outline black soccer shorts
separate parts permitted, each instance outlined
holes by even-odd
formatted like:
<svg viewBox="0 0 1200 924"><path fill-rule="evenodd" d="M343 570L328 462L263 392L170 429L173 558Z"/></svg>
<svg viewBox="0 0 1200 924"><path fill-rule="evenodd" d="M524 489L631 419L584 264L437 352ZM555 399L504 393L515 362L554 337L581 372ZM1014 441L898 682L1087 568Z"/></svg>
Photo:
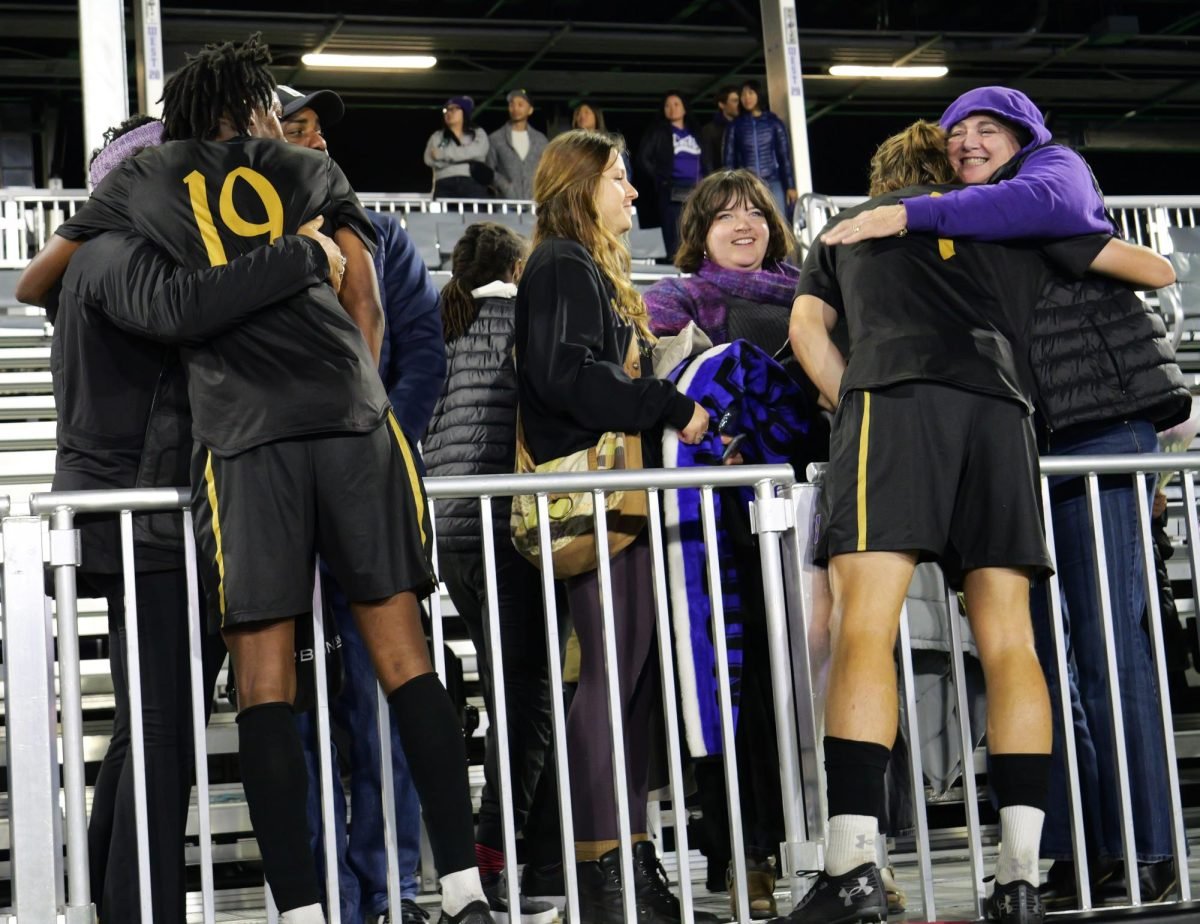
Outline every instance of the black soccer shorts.
<svg viewBox="0 0 1200 924"><path fill-rule="evenodd" d="M390 411L385 421L371 432L326 434L265 444L231 457L219 457L198 444L192 461L192 496L199 570L204 584L211 628L227 628L311 612L315 556L324 558L350 602L381 600L407 590L425 597L437 584L431 563L432 522L413 450Z"/></svg>
<svg viewBox="0 0 1200 924"><path fill-rule="evenodd" d="M962 573L982 567L1020 568L1042 577L1052 571L1041 515L1038 458L1031 417L1017 402L922 380L873 391L851 391L844 396L836 413L831 440L831 457L823 484L818 557L825 558L858 551L913 551L941 562L953 586L961 586Z"/></svg>

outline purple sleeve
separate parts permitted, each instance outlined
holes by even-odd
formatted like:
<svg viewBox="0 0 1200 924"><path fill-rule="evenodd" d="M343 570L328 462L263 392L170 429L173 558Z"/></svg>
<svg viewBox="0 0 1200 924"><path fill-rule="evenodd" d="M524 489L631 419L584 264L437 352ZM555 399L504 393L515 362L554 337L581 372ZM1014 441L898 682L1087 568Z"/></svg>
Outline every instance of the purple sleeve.
<svg viewBox="0 0 1200 924"><path fill-rule="evenodd" d="M904 200L908 230L916 232L933 232L944 237L995 241L1028 238L1055 238L1094 233L1112 233L1113 228L1105 213L1104 204L1087 165L1079 155L1065 147L1054 145L1037 150L1027 158L1016 177L994 184L973 186L948 192L938 197L925 196Z"/></svg>

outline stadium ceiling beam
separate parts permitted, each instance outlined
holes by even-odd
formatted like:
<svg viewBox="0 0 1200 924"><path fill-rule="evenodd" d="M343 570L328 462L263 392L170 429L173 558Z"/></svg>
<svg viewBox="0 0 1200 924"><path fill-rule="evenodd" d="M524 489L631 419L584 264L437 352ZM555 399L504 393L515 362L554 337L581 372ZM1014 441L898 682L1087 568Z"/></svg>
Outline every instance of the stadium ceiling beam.
<svg viewBox="0 0 1200 924"><path fill-rule="evenodd" d="M514 71L498 85L497 89L488 96L476 107L477 111L484 111L493 102L513 89L517 81L527 72L572 30L572 23L567 23L549 37L539 50L521 67Z"/></svg>
<svg viewBox="0 0 1200 924"><path fill-rule="evenodd" d="M345 22L344 16L339 16L332 22L318 42L309 50L313 53L321 53L342 28ZM292 85L296 78L305 68L299 61L281 82L286 85Z"/></svg>
<svg viewBox="0 0 1200 924"><path fill-rule="evenodd" d="M826 105L807 117L806 124L811 125L824 116L836 111L842 104L851 101L868 82L858 82L843 96L839 99ZM914 59L924 51L940 43L943 36L939 34L919 44L912 49L891 62L891 66L897 67L906 64Z"/></svg>

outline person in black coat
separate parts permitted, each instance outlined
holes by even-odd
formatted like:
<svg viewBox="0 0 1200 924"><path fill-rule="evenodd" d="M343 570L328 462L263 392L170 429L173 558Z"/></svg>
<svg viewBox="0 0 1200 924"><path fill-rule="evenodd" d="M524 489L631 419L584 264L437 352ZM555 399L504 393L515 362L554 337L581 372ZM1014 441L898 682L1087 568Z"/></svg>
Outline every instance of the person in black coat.
<svg viewBox="0 0 1200 924"><path fill-rule="evenodd" d="M710 171L711 165L700 141L700 131L688 116L681 94L672 90L664 96L662 106L663 118L656 121L643 137L637 160L639 170L643 178L652 182L657 202L663 237L668 259L672 259L679 242L679 218L685 201L700 179Z"/></svg>
<svg viewBox="0 0 1200 924"><path fill-rule="evenodd" d="M527 868L544 869L561 862L551 729L545 619L539 572L516 551L509 536L511 496L492 498L493 559L485 556L480 503L474 498L444 499L437 504L439 571L474 644L488 714L495 717L494 654L487 623L486 572L494 570L500 628L515 830L525 834ZM452 252L452 277L441 292L440 303L449 369L422 449L431 476L509 474L514 468L517 401L516 375L513 358L516 284L528 247L515 231L496 223L482 222L470 225ZM498 748L494 722L487 730L476 851L484 889L493 911L507 913L507 902L500 889L504 859ZM521 919L529 924L552 921L556 913L554 905L521 897ZM531 888L526 878L521 892Z"/></svg>

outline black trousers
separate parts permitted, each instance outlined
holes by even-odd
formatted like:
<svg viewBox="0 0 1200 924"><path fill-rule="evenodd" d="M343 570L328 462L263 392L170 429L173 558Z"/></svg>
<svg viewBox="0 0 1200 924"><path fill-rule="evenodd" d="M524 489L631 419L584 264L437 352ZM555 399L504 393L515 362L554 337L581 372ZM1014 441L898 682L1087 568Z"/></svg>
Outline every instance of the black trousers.
<svg viewBox="0 0 1200 924"><path fill-rule="evenodd" d="M559 860L561 837L556 791L556 765L552 740L545 621L540 572L515 551L510 541L498 536L496 543L496 579L500 625L515 830L524 833L528 861L541 865ZM499 851L503 846L493 664L494 656L486 616L487 602L483 553L446 552L439 557L439 571L474 644L488 716L493 717L485 737L484 784L476 833L476 842ZM560 626L566 608L559 605Z"/></svg>
<svg viewBox="0 0 1200 924"><path fill-rule="evenodd" d="M185 572L176 570L138 574L136 584L141 671L152 904L155 924L175 924L185 919L184 834L194 766L188 652L187 593ZM113 735L96 780L88 837L92 896L102 920L139 923L140 916L131 724L123 585L120 576L91 577L88 582L108 599L111 671L116 702ZM217 674L226 652L219 635L208 635L203 626L204 606L199 603L204 656L205 717L207 721Z"/></svg>

